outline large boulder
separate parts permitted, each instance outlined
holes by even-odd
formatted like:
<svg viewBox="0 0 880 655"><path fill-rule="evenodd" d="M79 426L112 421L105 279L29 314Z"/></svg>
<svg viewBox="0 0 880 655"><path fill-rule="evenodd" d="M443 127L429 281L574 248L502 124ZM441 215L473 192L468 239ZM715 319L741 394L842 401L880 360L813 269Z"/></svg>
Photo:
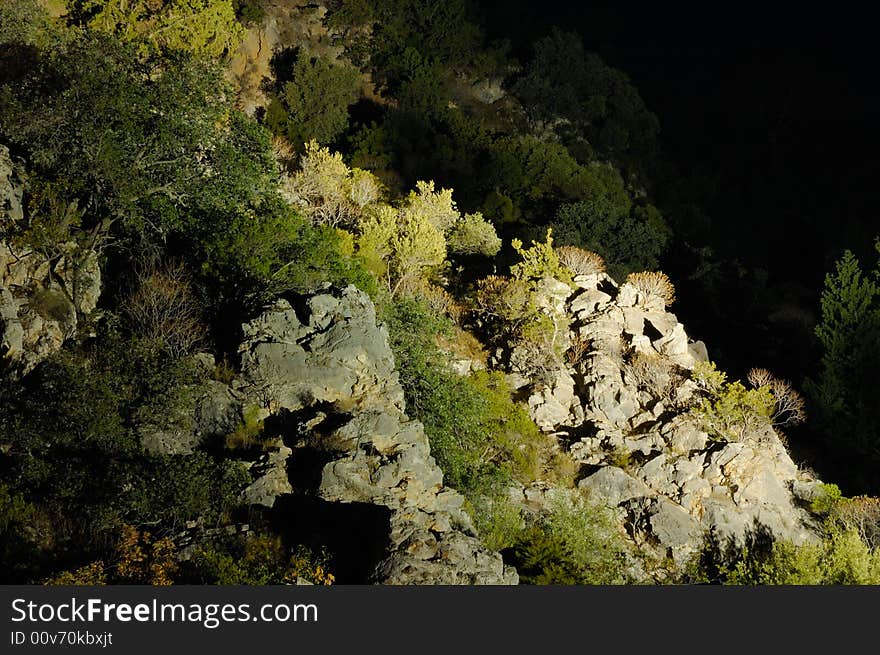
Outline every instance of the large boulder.
<svg viewBox="0 0 880 655"><path fill-rule="evenodd" d="M487 550L477 538L460 494L443 486L443 474L432 456L423 425L408 418L385 327L376 322L375 308L367 295L352 286L342 289L328 289L294 302L278 301L244 327L241 377L234 385L247 401L262 406L266 424L277 424L281 441L251 466L253 481L243 494L248 502L269 507L284 505L285 499L305 497L336 506L381 508L388 516L384 548L368 579L387 584L515 584L518 579L515 570L504 564L500 554ZM355 532L347 539L367 538Z"/></svg>

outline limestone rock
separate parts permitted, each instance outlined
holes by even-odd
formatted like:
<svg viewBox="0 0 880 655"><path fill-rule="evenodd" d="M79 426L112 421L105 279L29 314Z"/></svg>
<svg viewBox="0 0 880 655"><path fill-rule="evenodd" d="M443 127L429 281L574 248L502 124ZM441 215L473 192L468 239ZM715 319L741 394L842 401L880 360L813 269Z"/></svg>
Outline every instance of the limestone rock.
<svg viewBox="0 0 880 655"><path fill-rule="evenodd" d="M594 497L598 498L613 508L625 501L635 498L653 495L651 490L642 482L634 478L618 467L607 466L588 477L583 479L578 483L578 487L588 492Z"/></svg>
<svg viewBox="0 0 880 655"><path fill-rule="evenodd" d="M365 294L351 285L337 296L329 294L315 295L307 301L302 320L287 301L280 300L259 317L244 327L245 340L241 347L243 375L249 395L268 404L270 408L281 407L294 411L318 402L336 403L347 409L387 404L402 407L403 396L388 343L387 330L377 324L373 305Z"/></svg>
<svg viewBox="0 0 880 655"><path fill-rule="evenodd" d="M385 328L377 324L374 307L368 297L354 287L326 290L298 300L296 306L281 300L245 326L242 347L242 376L237 389L251 402L261 403L268 414L266 421L281 424L283 444L251 467L253 482L243 494L248 502L270 507L286 496L311 496L329 504L385 507L390 513L388 543L371 576L371 581L389 584L516 584L517 572L504 564L500 554L487 550L477 538L460 494L443 486L443 474L432 456L423 425L406 417L403 396ZM208 407L226 407L221 398L212 400ZM207 414L226 416L222 411Z"/></svg>
<svg viewBox="0 0 880 655"><path fill-rule="evenodd" d="M73 242L58 244L58 257L49 260L44 255L25 248L14 247L12 243L0 242L0 355L16 374L25 375L40 362L59 350L66 339L75 335L80 317L91 313L96 307L101 291L101 274L96 253L81 248ZM24 181L4 146L0 146L0 228L7 223L23 220L25 216L21 200L24 192Z"/></svg>
<svg viewBox="0 0 880 655"><path fill-rule="evenodd" d="M807 479L797 469L772 428L757 430L735 443L714 443L685 411L698 388L686 375L660 375L648 380L627 367L627 358L637 351L666 364L671 372L692 369L696 362L709 359L705 343L691 341L675 315L665 310L661 299L647 296L628 282L618 286L597 277L579 278L564 305L572 331L590 346L573 368L544 373L543 386L532 384L528 405L533 418L545 432L571 432L573 407L583 414L577 429L584 432L570 444L569 453L579 463L600 467L578 484L623 513L634 540L644 552L655 552L659 558L670 556L679 565L700 548L705 534L714 533L722 539L741 540L757 526L771 531L775 537L799 543L815 537L815 521L805 509L818 482ZM622 455L630 459L632 475L614 465ZM558 312L558 300L547 304ZM530 382L520 380L523 388L530 389ZM645 387L650 383L658 385L657 389Z"/></svg>
<svg viewBox="0 0 880 655"><path fill-rule="evenodd" d="M16 166L14 165L7 147L0 144L0 227L7 221L14 222L21 221L24 215L22 204L23 184Z"/></svg>
<svg viewBox="0 0 880 655"><path fill-rule="evenodd" d="M247 503L266 506L271 508L275 503L277 498L285 494L292 493L293 489L289 481L287 470L287 460L293 451L282 443L278 443L251 466L250 470L254 480L242 493L242 497Z"/></svg>

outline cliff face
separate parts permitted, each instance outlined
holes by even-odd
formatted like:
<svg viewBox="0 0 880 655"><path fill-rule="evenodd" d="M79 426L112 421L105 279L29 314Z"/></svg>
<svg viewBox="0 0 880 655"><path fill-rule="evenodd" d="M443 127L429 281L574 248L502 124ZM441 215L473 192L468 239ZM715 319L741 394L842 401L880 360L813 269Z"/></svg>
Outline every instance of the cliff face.
<svg viewBox="0 0 880 655"><path fill-rule="evenodd" d="M246 405L259 407L268 432L276 431L276 440L251 468L254 481L243 494L249 502L269 507L297 523L306 514L315 518L314 526L287 526L299 530L325 530L332 540L334 532L354 550L372 552L372 560L360 568L367 581L391 584L516 584L516 571L504 565L499 554L486 550L478 540L459 493L443 486L443 475L431 455L422 424L407 417L386 330L378 325L370 298L352 286L342 290L329 290L304 299L295 307L281 300L244 327L241 376L234 385ZM326 525L342 512L349 525Z"/></svg>
<svg viewBox="0 0 880 655"><path fill-rule="evenodd" d="M768 425L746 431L736 442L712 439L686 407L698 387L686 374L699 361L708 359L704 344L689 339L682 324L665 309L661 299L646 295L630 284L618 285L605 274L577 277L573 288L557 281L544 285L553 290L542 302L543 310L560 326L567 328L570 342L581 346L575 355L537 383L524 377L515 350L509 355L511 380L527 394L531 415L543 430L554 433L583 467L579 487L616 510L628 534L641 551L682 564L698 550L706 533L713 533L723 542L731 540L741 543L746 534L759 525L768 528L776 537L798 543L813 538L815 521L805 508L820 483L797 469L776 432Z"/></svg>
<svg viewBox="0 0 880 655"><path fill-rule="evenodd" d="M73 242L62 243L40 252L27 244L17 245L0 237L0 359L18 374L26 374L41 361L61 348L64 341L76 333L78 321L95 309L101 292L101 274L96 253ZM19 167L11 160L7 147L0 145L0 234L5 235L14 232L15 226L24 216L22 200L26 184Z"/></svg>

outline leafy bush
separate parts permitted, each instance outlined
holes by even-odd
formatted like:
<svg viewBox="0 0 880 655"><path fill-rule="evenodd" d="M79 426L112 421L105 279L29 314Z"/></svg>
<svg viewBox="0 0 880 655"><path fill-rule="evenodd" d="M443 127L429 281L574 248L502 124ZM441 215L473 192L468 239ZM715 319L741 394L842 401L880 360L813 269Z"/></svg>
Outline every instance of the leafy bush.
<svg viewBox="0 0 880 655"><path fill-rule="evenodd" d="M219 57L232 54L241 42L244 31L236 19L235 12L230 0L168 0L158 3L147 0L73 0L75 13L88 16L86 26L91 29L113 34L121 40L134 42L144 48L150 47L166 51L183 50L209 57Z"/></svg>
<svg viewBox="0 0 880 655"><path fill-rule="evenodd" d="M512 561L516 565L522 583L544 585L621 584L627 582L623 570L626 559L626 549L623 537L619 534L616 519L607 507L591 503L579 496L560 496L554 499L548 516L536 520L525 530L512 550Z"/></svg>
<svg viewBox="0 0 880 655"><path fill-rule="evenodd" d="M690 411L708 433L724 440L733 441L740 440L748 434L763 427L770 427L775 404L775 399L768 388L746 389L740 381L727 382L726 374L716 369L713 362L698 362L692 372L692 378L698 385L700 396L696 406Z"/></svg>
<svg viewBox="0 0 880 655"><path fill-rule="evenodd" d="M669 240L670 231L659 212L652 206L633 206L622 187L602 192L587 199L561 205L556 212L552 225L560 244L580 247L594 251L604 258L612 275L620 278L633 271L656 268Z"/></svg>
<svg viewBox="0 0 880 655"><path fill-rule="evenodd" d="M176 414L175 404L197 380L186 360L174 360L154 344L141 340L125 338L108 326L100 330L92 349L62 352L36 367L20 385L9 385L0 392L0 431L8 437L9 450L4 457L3 483L33 507L35 535L51 535L51 542L38 547L42 553L26 574L36 576L57 561L105 559L122 523L162 525L164 529L175 529L195 518L217 523L239 504L238 495L249 479L242 467L231 461L219 462L201 451L185 456L151 456L142 451L135 428L145 422L161 422ZM6 559L2 566L15 566Z"/></svg>
<svg viewBox="0 0 880 655"><path fill-rule="evenodd" d="M548 36L536 42L534 56L525 64L522 75L512 87L512 92L521 99L532 122L556 125L556 132L573 151L581 151L581 159L597 159L594 149L605 159L609 159L628 172L641 187L648 182L658 155L659 124L656 117L646 108L636 89L624 73L606 64L599 56L585 51L579 35L554 28Z"/></svg>
<svg viewBox="0 0 880 655"><path fill-rule="evenodd" d="M79 206L92 208L83 227L105 237L111 229L130 238L139 235L162 241L175 232L197 241L225 228L242 209L259 204L277 176L266 131L226 104L232 93L219 66L181 55L161 60L140 58L133 48L105 35L88 32L43 55L19 84L0 86L0 130L7 141L25 150L39 175L47 181L63 181L66 202L78 200Z"/></svg>
<svg viewBox="0 0 880 655"><path fill-rule="evenodd" d="M871 548L855 529L845 529L829 523L822 538L797 545L784 541L775 541L769 531L759 525L747 537L743 546L730 543L723 547L711 539L702 553L703 568L697 575L697 579L724 584L743 585L880 585L880 551Z"/></svg>
<svg viewBox="0 0 880 655"><path fill-rule="evenodd" d="M6 584L26 581L39 569L42 559L53 544L54 536L50 526L38 507L27 501L22 494L13 492L7 484L0 482L0 559L1 567L0 580Z"/></svg>
<svg viewBox="0 0 880 655"><path fill-rule="evenodd" d="M523 407L512 402L509 389L501 373L480 372L466 378L451 371L435 340L438 334L449 334L452 326L447 320L429 311L425 305L414 299L403 299L387 308L385 314L409 412L423 423L430 441L432 453L443 471L447 484L470 495L488 491L511 476L524 480L534 479L541 464L540 452L549 445Z"/></svg>
<svg viewBox="0 0 880 655"><path fill-rule="evenodd" d="M521 508L514 504L503 492L494 494L476 496L471 501L471 513L473 517L475 526L482 542L489 550L500 551L514 547L522 538L526 525Z"/></svg>
<svg viewBox="0 0 880 655"><path fill-rule="evenodd" d="M358 228L358 254L377 275L381 279L385 279L393 296L402 288L411 287L417 280L430 274L445 263L449 244L467 254L494 254L500 243L492 228L479 214L462 216L453 201L451 189L436 190L433 182L419 182L416 190L410 192L395 208L384 204L373 205L364 214Z"/></svg>
<svg viewBox="0 0 880 655"><path fill-rule="evenodd" d="M467 214L452 227L447 239L448 249L453 253L467 255L483 255L491 257L497 254L501 247L501 241L492 225L483 218L480 213Z"/></svg>
<svg viewBox="0 0 880 655"><path fill-rule="evenodd" d="M291 81L285 83L280 93L271 100L266 116L266 123L274 133L282 135L298 149L311 140L324 144L334 141L345 129L348 123L348 108L357 98L358 70L346 64L336 63L323 57L310 55L305 49L300 49L293 66Z"/></svg>
<svg viewBox="0 0 880 655"><path fill-rule="evenodd" d="M554 278L564 281L570 280L570 275L562 268L557 254L553 247L552 229L548 229L544 243L533 241L531 248L524 249L522 242L518 239L512 240L512 246L522 260L511 267L511 275L516 279L526 281L533 281L540 280L546 277Z"/></svg>
<svg viewBox="0 0 880 655"><path fill-rule="evenodd" d="M292 584L301 578L316 585L332 585L335 579L329 568L329 557L326 551L316 551L301 545L294 549L285 548L279 537L267 534L252 534L228 544L206 545L197 549L192 559L187 565L187 576L202 584L235 585L247 585L251 586Z"/></svg>

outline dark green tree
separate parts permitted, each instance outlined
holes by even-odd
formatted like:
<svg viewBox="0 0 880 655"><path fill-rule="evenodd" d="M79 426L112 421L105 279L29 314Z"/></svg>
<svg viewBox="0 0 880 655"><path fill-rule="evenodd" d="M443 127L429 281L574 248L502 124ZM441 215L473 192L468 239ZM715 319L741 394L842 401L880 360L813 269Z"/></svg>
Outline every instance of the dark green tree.
<svg viewBox="0 0 880 655"><path fill-rule="evenodd" d="M621 281L628 273L658 269L659 259L664 251L670 236L669 230L658 210L651 205L634 207L628 200L621 202L612 196L603 194L582 201L560 205L552 224L557 244L578 246L598 253L605 259L610 274Z"/></svg>
<svg viewBox="0 0 880 655"><path fill-rule="evenodd" d="M357 88L359 72L349 65L333 62L323 57L313 56L304 50L300 50L293 66L291 81L285 83L280 93L272 99L267 111L267 123L274 133L284 135L296 149L301 149L305 143L313 139L323 145L332 142L345 130L348 123L348 107L356 101L358 93Z"/></svg>
<svg viewBox="0 0 880 655"><path fill-rule="evenodd" d="M880 268L864 273L855 254L847 250L836 264L834 273L827 273L821 299L822 319L815 331L823 350L820 371L816 378L808 381L806 388L818 414L819 428L828 444L850 450L855 455L870 458L871 463L880 461L880 406L876 398L876 378L880 363Z"/></svg>
<svg viewBox="0 0 880 655"><path fill-rule="evenodd" d="M589 161L597 157L609 160L624 170L628 179L642 186L648 185L658 154L659 123L655 115L647 109L637 90L623 72L606 64L598 55L585 51L578 34L555 29L548 36L536 43L534 56L511 89L522 102L534 125L551 126L580 161Z"/></svg>

